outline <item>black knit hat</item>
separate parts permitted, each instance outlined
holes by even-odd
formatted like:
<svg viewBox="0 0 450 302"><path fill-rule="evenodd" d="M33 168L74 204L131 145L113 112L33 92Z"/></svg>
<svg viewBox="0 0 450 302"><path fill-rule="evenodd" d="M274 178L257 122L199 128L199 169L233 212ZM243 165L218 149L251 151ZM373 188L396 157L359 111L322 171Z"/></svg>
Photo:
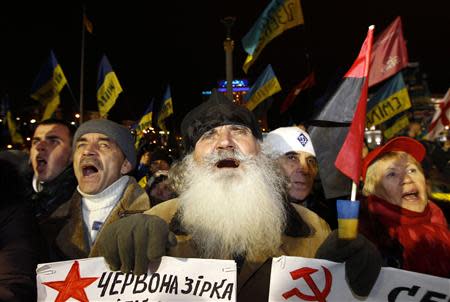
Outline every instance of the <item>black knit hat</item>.
<svg viewBox="0 0 450 302"><path fill-rule="evenodd" d="M253 113L246 108L235 104L222 94L214 91L209 99L192 110L185 116L181 124L181 132L185 147L185 152L192 152L197 142L204 133L218 126L231 125L241 125L249 128L255 138L262 140L262 135L259 126Z"/></svg>

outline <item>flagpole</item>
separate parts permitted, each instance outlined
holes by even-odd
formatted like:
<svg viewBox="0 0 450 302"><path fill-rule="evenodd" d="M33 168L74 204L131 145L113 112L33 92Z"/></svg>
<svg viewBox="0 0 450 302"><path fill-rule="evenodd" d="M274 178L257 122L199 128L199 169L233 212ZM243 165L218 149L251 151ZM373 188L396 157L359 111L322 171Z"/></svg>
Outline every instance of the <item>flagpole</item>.
<svg viewBox="0 0 450 302"><path fill-rule="evenodd" d="M84 4L82 7L82 19L81 26L82 24L81 43L81 47L80 78L80 99L79 101L80 105L79 110L80 108L80 116L79 123L82 124L84 119L84 113L83 115L84 107L84 72L85 50L85 27L84 20L86 11L86 7Z"/></svg>
<svg viewBox="0 0 450 302"><path fill-rule="evenodd" d="M355 182L352 182L351 198L351 201L355 201L356 200L357 186Z"/></svg>
<svg viewBox="0 0 450 302"><path fill-rule="evenodd" d="M72 99L74 104L75 104L75 108L78 109L79 107L79 105L73 92L68 82L66 84Z"/></svg>

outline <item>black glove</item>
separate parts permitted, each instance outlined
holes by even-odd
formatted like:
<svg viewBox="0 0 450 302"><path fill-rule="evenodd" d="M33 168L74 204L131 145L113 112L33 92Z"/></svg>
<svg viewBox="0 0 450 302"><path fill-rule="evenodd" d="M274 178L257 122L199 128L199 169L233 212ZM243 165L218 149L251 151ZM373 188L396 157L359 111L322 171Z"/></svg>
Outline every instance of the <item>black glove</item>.
<svg viewBox="0 0 450 302"><path fill-rule="evenodd" d="M321 245L317 251L315 257L336 262L345 262L346 278L352 290L356 295L364 297L368 296L378 277L382 264L382 258L376 246L362 235L358 234L354 240L339 239L337 230L334 230Z"/></svg>
<svg viewBox="0 0 450 302"><path fill-rule="evenodd" d="M148 269L149 261L162 257L166 254L166 248L176 245L176 238L174 234L169 231L168 224L158 216L142 214L136 214L120 219L109 225L105 225L101 235L98 239L97 243L99 251L99 255L104 257L111 270L120 270L125 273L133 272L134 274L139 275L146 273Z"/></svg>

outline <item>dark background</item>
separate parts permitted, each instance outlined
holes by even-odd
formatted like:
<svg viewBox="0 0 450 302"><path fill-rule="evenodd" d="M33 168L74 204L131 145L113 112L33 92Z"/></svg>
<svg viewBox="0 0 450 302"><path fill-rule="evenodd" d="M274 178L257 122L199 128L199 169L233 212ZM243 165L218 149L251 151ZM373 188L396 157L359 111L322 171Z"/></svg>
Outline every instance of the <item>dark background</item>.
<svg viewBox="0 0 450 302"><path fill-rule="evenodd" d="M228 0L224 1L148 1L136 3L132 1L86 3L87 14L94 27L94 34L86 34L85 94L85 108L96 110L96 86L98 65L103 53L107 55L124 90L110 113L110 118L119 121L125 119L137 120L153 97L160 101L167 84L171 84L174 109L173 125L178 125L184 114L202 100L201 91L217 87L217 81L225 78L225 58L223 47L225 28L220 21L223 17L234 15L237 19L232 31L232 37L235 41L234 60L234 78L246 77L241 69L246 56L241 44L241 40L268 4L267 0ZM267 65L271 63L284 91L274 95L274 103L269 113L272 125L281 124L286 121L278 115L278 106L292 87L306 76L309 68L314 68L317 76L316 94L323 94L333 81L340 78L354 61L365 38L368 26L375 24L375 34L379 33L397 17L401 15L410 61L420 61L420 68L427 76L430 91L435 94L444 94L450 83L450 26L446 1L339 1L305 0L301 3L306 24L287 31L270 42L250 69L247 77L251 84ZM27 115L37 103L29 97L31 86L39 70L48 57L49 51L53 49L67 79L76 101L73 100L67 86L62 93L62 107L75 109L79 96L82 4L77 2L67 3L60 1L56 3L37 3L25 2L13 6L2 4L0 22L2 36L0 92L2 96L7 93L11 99L13 114L18 115ZM298 104L293 110L299 110Z"/></svg>

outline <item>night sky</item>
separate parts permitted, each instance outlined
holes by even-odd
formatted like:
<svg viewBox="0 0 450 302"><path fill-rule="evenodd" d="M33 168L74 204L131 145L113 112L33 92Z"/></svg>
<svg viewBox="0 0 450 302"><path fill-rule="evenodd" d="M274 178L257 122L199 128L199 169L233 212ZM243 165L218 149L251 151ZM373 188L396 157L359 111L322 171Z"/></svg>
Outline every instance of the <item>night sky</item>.
<svg viewBox="0 0 450 302"><path fill-rule="evenodd" d="M201 92L215 87L218 80L225 79L225 57L222 44L225 37L225 29L220 20L227 16L236 16L236 22L232 30L232 37L235 41L234 62L235 79L244 77L242 65L246 56L240 41L270 1L264 0L228 0L224 1L149 1L134 5L125 1L86 4L87 14L94 27L94 33L86 36L85 93L85 108L96 109L96 85L98 65L103 53L107 55L124 90L110 113L110 118L119 121L125 119L139 119L152 97L160 100L167 84L171 85L175 113L174 120L176 125L186 112L202 101ZM420 61L422 71L427 74L431 93L444 94L450 83L450 28L445 1L339 1L303 0L302 5L306 24L287 31L270 42L250 70L247 76L251 84L270 62L284 90L274 96L274 109L270 111L273 119L277 119L277 107L288 93L291 87L307 75L309 66L316 70L318 92L324 92L332 80L341 76L352 64L366 35L368 25L375 24L375 34L379 33L400 14L402 18L410 61ZM52 48L66 76L74 96L78 102L79 92L82 6L78 3L67 4L60 1L55 4L30 3L9 7L2 4L0 21L2 37L0 92L2 96L7 93L11 99L13 112L20 115L30 111L35 103L29 96L32 83L42 65L48 57ZM71 108L75 106L68 89L64 88L61 98L64 108Z"/></svg>

